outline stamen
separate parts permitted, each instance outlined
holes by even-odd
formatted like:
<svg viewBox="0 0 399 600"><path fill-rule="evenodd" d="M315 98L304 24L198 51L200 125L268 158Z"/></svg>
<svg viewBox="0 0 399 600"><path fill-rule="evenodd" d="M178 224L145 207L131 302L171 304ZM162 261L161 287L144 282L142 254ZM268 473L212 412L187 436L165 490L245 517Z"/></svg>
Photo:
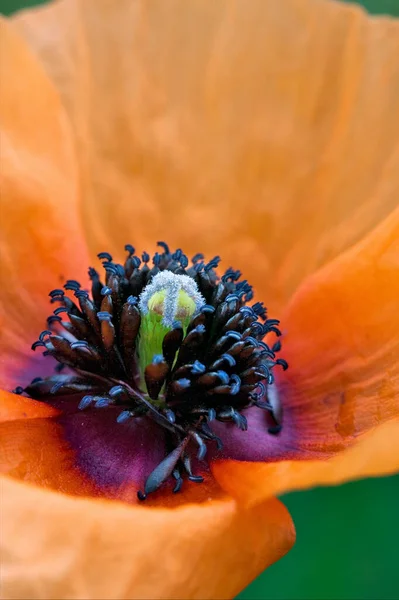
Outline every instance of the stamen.
<svg viewBox="0 0 399 600"><path fill-rule="evenodd" d="M262 339L271 333L281 337L278 319L268 318L263 302L247 305L253 296L253 289L246 280L240 280L241 272L229 267L219 279L216 271L220 261L219 255L206 262L203 254L197 253L190 261L180 248L171 253L168 245L162 241L157 244L162 249L151 257L145 250L139 258L131 244L125 246L127 256L124 265L113 262L112 256L106 252L98 253L105 272L104 284L95 269L90 266L91 294L82 288L79 282L72 279L49 293L51 304L60 303L47 320L49 328L41 332L31 349L41 348L58 361L54 376L44 378L36 378L25 388L18 386L13 392L44 400L60 395L81 394L79 410L105 410L112 405L119 408L115 428L139 417L152 419L166 436L165 459L149 474L138 497L142 500L172 479L175 493L181 489L184 478L199 484L204 478L192 472L191 461L194 452L199 460L205 460L209 443L221 449L224 442L213 432L210 424L215 420L229 423L251 436L243 410L258 407L268 412L269 426L264 435L277 435L281 431L283 414L273 375L276 366L285 370L289 366L285 360L276 356L281 350L280 339L270 347ZM60 374L65 365L68 369L67 374Z"/></svg>

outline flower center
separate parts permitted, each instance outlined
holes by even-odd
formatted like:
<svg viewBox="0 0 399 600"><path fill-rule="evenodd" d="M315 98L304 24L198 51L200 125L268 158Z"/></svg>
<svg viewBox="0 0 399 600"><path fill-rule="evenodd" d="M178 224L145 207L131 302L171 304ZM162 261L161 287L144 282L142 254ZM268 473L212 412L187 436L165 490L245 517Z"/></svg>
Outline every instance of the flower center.
<svg viewBox="0 0 399 600"><path fill-rule="evenodd" d="M165 335L175 328L181 328L185 336L191 319L199 312L205 301L198 289L197 285L193 279L186 275L179 275L166 270L157 274L143 290L139 299L139 308L141 315L141 323L138 336L137 355L140 373L140 386L142 390L146 389L151 398L151 383L147 384L145 380L145 367L152 362L157 355L160 364L162 360L162 346Z"/></svg>
<svg viewBox="0 0 399 600"><path fill-rule="evenodd" d="M220 278L216 272L220 259L216 257L206 263L202 254L197 254L190 262L180 249L172 254L165 242L158 242L163 252L155 254L149 267L150 257L145 251L140 259L131 245L124 246L128 254L124 265L115 263L107 252L99 253L105 272L105 280L101 281L97 271L90 267L89 274L92 284L91 295L75 280L68 280L63 288L50 291L51 303L60 303L48 320L48 329L42 332L31 348L43 347L45 355L50 355L58 361L55 375L45 378L36 377L25 389L17 388L16 392L45 401L56 395L81 394L80 410L104 409L112 404L121 409L116 420L121 424L138 416L153 419L168 437L169 453L144 482L144 492L137 493L141 500L157 489L172 476L175 480L174 492L181 488L184 473L195 483L203 480L192 473L191 460L194 452L199 460L204 460L209 443L221 448L224 442L212 431L212 421L230 422L244 432L249 428L243 410L256 406L268 411L274 424L264 434L278 434L281 429L281 411L276 412L276 398L268 402L268 387L274 383L273 369L278 365L286 369L287 363L276 356L281 346L279 341L270 347L263 338L272 331L279 337L278 320L268 319L262 303L249 304L253 296L252 288L246 280L241 280L241 272L228 268ZM66 295L65 291L73 292L74 298Z"/></svg>

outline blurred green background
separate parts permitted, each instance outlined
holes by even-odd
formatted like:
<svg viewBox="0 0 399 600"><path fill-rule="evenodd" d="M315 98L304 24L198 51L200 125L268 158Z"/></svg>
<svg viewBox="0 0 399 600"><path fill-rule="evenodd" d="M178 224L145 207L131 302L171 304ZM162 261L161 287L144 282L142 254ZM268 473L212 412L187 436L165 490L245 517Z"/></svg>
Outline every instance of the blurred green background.
<svg viewBox="0 0 399 600"><path fill-rule="evenodd" d="M238 596L238 600L399 600L399 476L395 477L364 480L333 488L321 488L308 491L288 494L282 497L292 516L297 528L297 543L290 553L260 576ZM364 0L361 4L372 13L399 16L399 0ZM39 4L38 0L0 0L0 13L9 14L21 8Z"/></svg>

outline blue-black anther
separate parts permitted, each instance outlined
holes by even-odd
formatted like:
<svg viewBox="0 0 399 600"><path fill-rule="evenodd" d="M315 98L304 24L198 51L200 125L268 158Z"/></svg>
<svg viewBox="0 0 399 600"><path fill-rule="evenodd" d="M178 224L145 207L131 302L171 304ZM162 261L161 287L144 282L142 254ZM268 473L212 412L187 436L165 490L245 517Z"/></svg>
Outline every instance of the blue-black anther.
<svg viewBox="0 0 399 600"><path fill-rule="evenodd" d="M241 381L240 377L236 374L232 374L230 380L230 394L234 396L235 395L239 392L241 385Z"/></svg>
<svg viewBox="0 0 399 600"><path fill-rule="evenodd" d="M58 307L53 311L54 313L54 315L58 315L64 312L67 313L68 313L68 309L66 307L62 306L59 307Z"/></svg>
<svg viewBox="0 0 399 600"><path fill-rule="evenodd" d="M116 420L118 424L124 423L130 419L133 415L133 414L131 411L127 410L123 411L118 415L118 416Z"/></svg>
<svg viewBox="0 0 399 600"><path fill-rule="evenodd" d="M87 395L85 395L81 400L78 405L78 409L80 410L84 410L89 407L92 403L94 399L93 396Z"/></svg>
<svg viewBox="0 0 399 600"><path fill-rule="evenodd" d="M208 414L207 418L208 422L215 420L216 416L216 410L214 408L210 408L209 410L208 408Z"/></svg>
<svg viewBox="0 0 399 600"><path fill-rule="evenodd" d="M46 347L44 343L44 342L39 341L35 341L31 346L31 348L34 352L38 347Z"/></svg>
<svg viewBox="0 0 399 600"><path fill-rule="evenodd" d="M95 404L95 408L103 408L108 407L110 403L110 398L100 397L96 400Z"/></svg>
<svg viewBox="0 0 399 600"><path fill-rule="evenodd" d="M84 340L79 340L74 342L73 343L72 341L70 345L72 349L81 348L88 348L89 346L88 342Z"/></svg>
<svg viewBox="0 0 399 600"><path fill-rule="evenodd" d="M203 254L202 253L198 253L194 255L191 260L193 264L198 263L196 262L201 261L205 258Z"/></svg>
<svg viewBox="0 0 399 600"><path fill-rule="evenodd" d="M116 385L118 386L114 386L108 391L108 395L112 398L113 398L123 393L124 391L124 389L122 385Z"/></svg>
<svg viewBox="0 0 399 600"><path fill-rule="evenodd" d="M51 291L50 290L49 295L52 299L53 298L57 296L64 296L64 290L62 289L55 289Z"/></svg>
<svg viewBox="0 0 399 600"><path fill-rule="evenodd" d="M180 257L180 264L183 269L187 268L188 264L189 264L188 257L184 254L183 253Z"/></svg>
<svg viewBox="0 0 399 600"><path fill-rule="evenodd" d="M227 385L229 382L229 376L226 372L222 370L218 370L217 373L218 377L222 383Z"/></svg>
<svg viewBox="0 0 399 600"><path fill-rule="evenodd" d="M127 244L124 246L124 250L128 252L130 256L134 254L135 250L135 249L131 244ZM111 259L112 261L112 258Z"/></svg>
<svg viewBox="0 0 399 600"><path fill-rule="evenodd" d="M205 314L212 314L215 312L215 308L214 306L205 304L201 307L200 311Z"/></svg>
<svg viewBox="0 0 399 600"><path fill-rule="evenodd" d="M206 368L204 364L197 360L195 360L191 368L191 373L194 374L201 374L205 372Z"/></svg>
<svg viewBox="0 0 399 600"><path fill-rule="evenodd" d="M97 313L97 317L98 317L100 321L111 321L112 316L111 315L111 314L106 311L100 311Z"/></svg>
<svg viewBox="0 0 399 600"><path fill-rule="evenodd" d="M41 332L38 339L39 339L39 341L43 342L45 337L50 336L54 333L53 332L49 330L45 330Z"/></svg>
<svg viewBox="0 0 399 600"><path fill-rule="evenodd" d="M226 337L231 338L238 341L241 340L242 337L240 333L236 331L227 331L225 335Z"/></svg>
<svg viewBox="0 0 399 600"><path fill-rule="evenodd" d="M109 262L113 261L112 260L112 255L107 252L101 252L96 256L101 260L105 260Z"/></svg>
<svg viewBox="0 0 399 600"><path fill-rule="evenodd" d="M168 246L165 242L161 241L159 241L158 240L157 245L163 248L165 254L170 254L170 251Z"/></svg>

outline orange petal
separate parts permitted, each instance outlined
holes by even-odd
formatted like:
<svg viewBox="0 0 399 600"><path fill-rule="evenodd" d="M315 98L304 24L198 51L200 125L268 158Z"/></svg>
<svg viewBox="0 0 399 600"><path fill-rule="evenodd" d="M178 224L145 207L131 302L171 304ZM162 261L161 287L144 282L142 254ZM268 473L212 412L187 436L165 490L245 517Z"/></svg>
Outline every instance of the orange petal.
<svg viewBox="0 0 399 600"><path fill-rule="evenodd" d="M102 0L63 0L17 17L15 23L37 53L60 92L72 120L84 175L84 222L92 252L105 249L119 253L123 243L131 241L140 248L163 238L186 251L219 254L250 278L273 311L289 297L303 278L361 239L396 206L399 172L399 119L392 117L399 104L399 22L388 18L369 18L359 7L317 0L288 0L281 2L226 0L213 3L179 0L128 3Z"/></svg>
<svg viewBox="0 0 399 600"><path fill-rule="evenodd" d="M264 502L267 498L290 491L304 489L322 485L335 485L359 478L393 474L399 470L399 419L393 419L362 435L354 446L350 447L331 458L322 460L294 461L281 461L274 463L251 463L231 461L221 461L213 463L212 470L220 485L229 493L249 507L258 502Z"/></svg>
<svg viewBox="0 0 399 600"><path fill-rule="evenodd" d="M284 355L290 364L281 391L286 414L296 427L296 435L291 438L291 449L300 458L321 457L322 461L292 462L266 465L214 464L214 472L221 486L232 491L236 483L238 495L251 489L251 498L260 498L289 489L314 485L318 483L340 482L350 478L395 472L399 467L399 313L398 309L399 287L399 208L390 217L362 242L307 280L294 296L283 318L287 333L284 345ZM329 460L324 459L356 441L357 445ZM385 421L389 421L374 430L375 426ZM373 430L367 435L361 435L368 430Z"/></svg>
<svg viewBox="0 0 399 600"><path fill-rule="evenodd" d="M188 599L213 599L233 597L267 566L285 554L293 544L295 534L291 520L284 506L275 499L249 510L243 510L229 497L200 505L190 504L178 509L132 507L114 502L74 499L3 478L1 482L2 494L2 582L4 595L11 598L87 598Z"/></svg>
<svg viewBox="0 0 399 600"><path fill-rule="evenodd" d="M144 480L164 456L164 440L160 435L158 442L148 439L141 423L135 431L117 424L114 416L108 417L108 411L91 414L55 409L43 403L5 392L0 390L0 472L18 479L70 495L115 499L134 504L140 504L137 495L138 490L143 488ZM149 496L145 503L146 506L161 506L170 508L188 503L200 503L218 500L224 497L224 492L208 472L201 473L206 479L200 486L188 481L179 494L172 494L170 485ZM104 431L104 416L107 424L108 429Z"/></svg>
<svg viewBox="0 0 399 600"><path fill-rule="evenodd" d="M59 411L44 403L40 402L21 396L14 394L8 393L4 390L0 390L0 424L21 419L43 419L58 415Z"/></svg>
<svg viewBox="0 0 399 600"><path fill-rule="evenodd" d="M5 392L0 391L0 405L2 409L2 419L0 423L0 472L10 476L73 495L99 495L96 485L80 472L76 465L76 454L69 446L64 437L62 427L51 418L57 415L59 411L38 402Z"/></svg>
<svg viewBox="0 0 399 600"><path fill-rule="evenodd" d="M66 278L84 276L88 260L77 209L78 195L78 178L71 134L66 115L57 92L40 65L11 27L3 21L1 25L1 100L0 104L1 156L1 188L0 253L1 270L0 277L1 298L0 305L1 339L0 350L2 358L0 380L2 386L9 388L16 385L27 366L23 362L27 354L31 355L30 346L46 324L46 316L51 313L48 295L50 289L61 286Z"/></svg>
<svg viewBox="0 0 399 600"><path fill-rule="evenodd" d="M282 319L287 332L284 342L284 355L290 365L287 375L287 397L283 399L300 420L307 423L303 447L318 451L340 448L352 442L357 435L385 420L399 415L399 208L367 238L307 280L293 297Z"/></svg>

